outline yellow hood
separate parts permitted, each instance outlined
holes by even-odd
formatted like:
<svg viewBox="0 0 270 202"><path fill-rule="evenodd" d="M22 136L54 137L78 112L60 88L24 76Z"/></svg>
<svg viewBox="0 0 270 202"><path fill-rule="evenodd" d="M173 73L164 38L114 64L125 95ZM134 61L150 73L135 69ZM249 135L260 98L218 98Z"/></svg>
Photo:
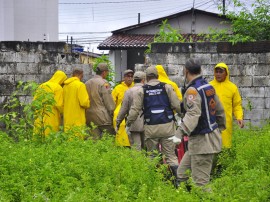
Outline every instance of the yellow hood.
<svg viewBox="0 0 270 202"><path fill-rule="evenodd" d="M66 74L62 71L58 70L59 71L56 71L52 77L49 81L49 82L58 83L60 86L67 78Z"/></svg>
<svg viewBox="0 0 270 202"><path fill-rule="evenodd" d="M63 82L65 83L63 84L67 85L73 82L74 81L80 81L79 78L75 77L70 77L72 78L69 78Z"/></svg>
<svg viewBox="0 0 270 202"><path fill-rule="evenodd" d="M229 69L227 65L225 63L221 62L222 63L218 63L215 67L214 69L219 68L220 68L220 67L225 69L227 73L227 75L225 81L229 81L229 76L230 74ZM216 81L215 77L214 80Z"/></svg>
<svg viewBox="0 0 270 202"><path fill-rule="evenodd" d="M182 101L182 95L176 83L170 80L165 71L162 65L158 65L156 66L158 73L158 80L161 82L163 82L171 85L176 93L176 94L180 101L181 99Z"/></svg>

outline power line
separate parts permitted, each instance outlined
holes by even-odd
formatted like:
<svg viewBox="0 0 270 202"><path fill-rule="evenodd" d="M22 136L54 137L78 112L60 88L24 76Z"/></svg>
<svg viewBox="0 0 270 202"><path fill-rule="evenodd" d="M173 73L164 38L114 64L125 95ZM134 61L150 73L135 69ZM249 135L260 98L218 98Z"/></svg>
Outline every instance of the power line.
<svg viewBox="0 0 270 202"><path fill-rule="evenodd" d="M107 34L112 32L106 31L104 32L60 32L59 34L61 35L66 34L64 35L69 34L76 34L74 35L79 34Z"/></svg>
<svg viewBox="0 0 270 202"><path fill-rule="evenodd" d="M148 2L161 1L163 0L136 0L136 1L134 0L132 1L123 1L113 2L109 1L105 2L95 2L87 3L83 2L77 3L79 2L74 3L76 2L66 3L58 3L60 4L69 5L73 5L88 4L114 4L129 3L135 3Z"/></svg>

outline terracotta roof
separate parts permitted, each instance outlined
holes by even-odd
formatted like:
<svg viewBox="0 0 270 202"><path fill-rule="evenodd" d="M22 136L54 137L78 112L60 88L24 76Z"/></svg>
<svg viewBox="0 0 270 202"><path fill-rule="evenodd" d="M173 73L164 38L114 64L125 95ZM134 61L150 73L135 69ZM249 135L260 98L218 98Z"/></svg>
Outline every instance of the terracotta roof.
<svg viewBox="0 0 270 202"><path fill-rule="evenodd" d="M113 35L107 38L101 43L99 44L98 49L101 50L107 50L122 49L141 48L146 48L149 43L153 42L154 38L154 35L146 34L113 34ZM205 41L205 40L204 36L199 35L195 34L182 34L186 42L190 42Z"/></svg>
<svg viewBox="0 0 270 202"><path fill-rule="evenodd" d="M103 42L99 44L98 49L103 50L115 49L136 48L146 48L148 43L152 42L154 38L154 35L144 34L113 34L113 35L105 39Z"/></svg>

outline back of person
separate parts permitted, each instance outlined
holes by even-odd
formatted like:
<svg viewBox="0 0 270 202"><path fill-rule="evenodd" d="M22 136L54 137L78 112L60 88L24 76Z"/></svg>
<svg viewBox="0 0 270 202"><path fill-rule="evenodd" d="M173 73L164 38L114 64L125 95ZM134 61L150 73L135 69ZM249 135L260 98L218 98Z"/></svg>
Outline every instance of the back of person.
<svg viewBox="0 0 270 202"><path fill-rule="evenodd" d="M65 84L63 88L64 92L64 121L65 131L70 129L71 127L78 126L85 126L86 122L85 113L85 109L89 107L90 106L90 102L89 97L86 90L85 84L80 81L80 78L73 76L65 81L64 84Z"/></svg>
<svg viewBox="0 0 270 202"><path fill-rule="evenodd" d="M130 130L131 131L140 132L144 131L144 122L143 109L142 111L141 109L140 114L134 123L131 125ZM129 108L130 109L133 103L133 99L138 90L139 89L143 86L141 85L135 85L135 86L128 90L126 92L125 96L129 97L130 102L129 105L130 105Z"/></svg>
<svg viewBox="0 0 270 202"><path fill-rule="evenodd" d="M112 125L112 115L114 107L113 106L111 110L108 110L104 104L104 98L100 95L102 95L102 86L107 83L106 82L105 80L98 76L95 76L95 77L87 81L86 84L87 91L89 95L91 102L91 106L86 111L86 116L87 124L88 126L92 122L96 125L100 126L101 125ZM110 88L110 86L107 87ZM109 90L108 93L110 92Z"/></svg>
<svg viewBox="0 0 270 202"><path fill-rule="evenodd" d="M46 102L51 103L51 101L49 100L45 100L43 99L49 99L49 96L43 94L46 93L52 94L51 99L55 99L54 100L55 103L51 107L51 111L49 110L42 114L36 115L39 116L35 121L35 125L34 132L38 134L42 133L46 136L52 131L59 131L59 127L61 123L61 118L60 113L64 112L63 111L63 90L61 86L61 85L67 77L65 73L62 71L57 70L50 80L40 85L37 91L34 99L38 99L37 96L42 96L40 97L44 100L40 100L42 102ZM41 129L43 125L44 129Z"/></svg>

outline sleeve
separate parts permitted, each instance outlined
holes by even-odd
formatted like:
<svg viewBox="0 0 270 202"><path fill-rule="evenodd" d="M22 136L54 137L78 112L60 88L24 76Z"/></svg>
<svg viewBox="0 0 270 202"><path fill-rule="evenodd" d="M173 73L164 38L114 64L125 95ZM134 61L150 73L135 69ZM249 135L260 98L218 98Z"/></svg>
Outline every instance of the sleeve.
<svg viewBox="0 0 270 202"><path fill-rule="evenodd" d="M116 104L117 103L118 93L117 86L113 89L112 94L113 100Z"/></svg>
<svg viewBox="0 0 270 202"><path fill-rule="evenodd" d="M233 97L232 103L233 113L236 119L239 120L243 120L243 114L242 101L241 96L237 87L236 86L236 90Z"/></svg>
<svg viewBox="0 0 270 202"><path fill-rule="evenodd" d="M129 99L130 101L129 97L130 95L130 91L126 91L124 95L124 98L122 102L121 107L116 120L116 124L117 126L120 125L123 120L128 113L128 112L130 108Z"/></svg>
<svg viewBox="0 0 270 202"><path fill-rule="evenodd" d="M86 85L82 83L81 84L78 90L78 99L81 107L87 109L85 108L89 108L90 106L90 101L88 93L86 89Z"/></svg>
<svg viewBox="0 0 270 202"><path fill-rule="evenodd" d="M63 99L63 88L59 86L58 88L57 86L54 97L56 103L55 106L60 113L63 113L63 104L64 106Z"/></svg>
<svg viewBox="0 0 270 202"><path fill-rule="evenodd" d="M217 95L215 95L216 109L216 121L221 132L222 131L226 129L226 119L224 109L222 104L219 99Z"/></svg>
<svg viewBox="0 0 270 202"><path fill-rule="evenodd" d="M187 90L184 97L184 101L186 104L186 112L183 118L182 122L179 127L182 134L183 135L190 135L190 134L197 126L199 119L201 115L201 98L198 92L195 88L191 87L187 89ZM179 134L180 136L177 137L181 138L181 135Z"/></svg>
<svg viewBox="0 0 270 202"><path fill-rule="evenodd" d="M175 92L179 100L182 101L183 97L182 99L182 95L181 92L176 83L172 83L174 84L172 85Z"/></svg>
<svg viewBox="0 0 270 202"><path fill-rule="evenodd" d="M180 114L181 113L181 109L180 105L181 103L176 94L171 85L166 84L165 87L166 87L166 91L170 101L171 107L174 110L178 113Z"/></svg>
<svg viewBox="0 0 270 202"><path fill-rule="evenodd" d="M109 83L104 83L101 87L101 96L103 100L104 105L110 115L113 117L113 113L115 109L115 103L113 99L113 97L111 93L111 88Z"/></svg>
<svg viewBox="0 0 270 202"><path fill-rule="evenodd" d="M137 118L139 114L143 107L143 101L144 95L142 87L141 89L138 89L140 90L134 92L133 104L131 106L128 117L127 116L126 126L130 126Z"/></svg>

